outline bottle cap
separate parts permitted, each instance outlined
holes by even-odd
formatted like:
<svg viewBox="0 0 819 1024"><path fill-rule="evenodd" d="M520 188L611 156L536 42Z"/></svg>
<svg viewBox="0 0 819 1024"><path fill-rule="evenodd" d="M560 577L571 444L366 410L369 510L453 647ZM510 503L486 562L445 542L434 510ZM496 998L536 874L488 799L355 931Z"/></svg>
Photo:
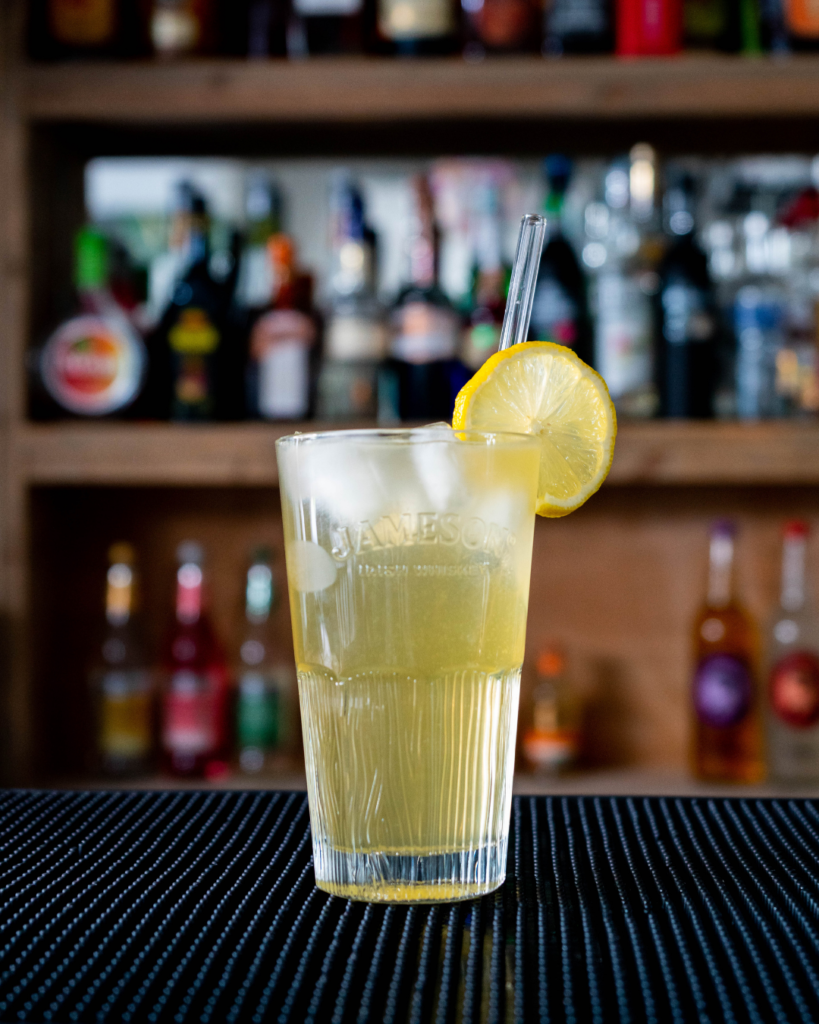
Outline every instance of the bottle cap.
<svg viewBox="0 0 819 1024"><path fill-rule="evenodd" d="M134 546L128 542L116 542L108 548L108 559L110 564L125 564L130 566L134 565L136 559Z"/></svg>
<svg viewBox="0 0 819 1024"><path fill-rule="evenodd" d="M732 520L727 518L723 518L714 521L711 527L711 535L715 537L717 536L722 537L731 538L735 537L737 530L736 523Z"/></svg>
<svg viewBox="0 0 819 1024"><path fill-rule="evenodd" d="M201 566L204 560L204 549L200 543L192 540L187 540L180 543L176 550L176 556L179 564L185 564L192 563Z"/></svg>
<svg viewBox="0 0 819 1024"><path fill-rule="evenodd" d="M537 673L541 676L554 677L560 675L564 671L565 665L565 658L562 652L555 647L547 647L539 654L536 665Z"/></svg>
<svg viewBox="0 0 819 1024"><path fill-rule="evenodd" d="M783 536L786 538L807 538L810 532L809 524L803 520L790 520L783 525Z"/></svg>

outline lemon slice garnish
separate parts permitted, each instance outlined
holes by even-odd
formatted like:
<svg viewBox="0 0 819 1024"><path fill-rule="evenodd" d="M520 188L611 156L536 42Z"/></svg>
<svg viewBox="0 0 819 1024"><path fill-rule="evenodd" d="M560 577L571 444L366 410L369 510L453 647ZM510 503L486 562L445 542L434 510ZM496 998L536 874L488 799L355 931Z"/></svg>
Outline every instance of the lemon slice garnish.
<svg viewBox="0 0 819 1024"><path fill-rule="evenodd" d="M603 378L577 357L571 349L549 342L526 342L494 354L460 391L456 400L452 428L523 433L537 436L542 442L537 512L542 516L559 517L574 511L599 489L611 466L617 427L614 407Z"/></svg>

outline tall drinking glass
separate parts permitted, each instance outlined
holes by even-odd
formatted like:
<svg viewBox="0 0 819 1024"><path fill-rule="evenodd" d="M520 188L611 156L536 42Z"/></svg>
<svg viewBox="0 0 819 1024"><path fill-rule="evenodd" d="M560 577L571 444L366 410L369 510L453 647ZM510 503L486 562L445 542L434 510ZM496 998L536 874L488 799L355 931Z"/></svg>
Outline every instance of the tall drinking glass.
<svg viewBox="0 0 819 1024"><path fill-rule="evenodd" d="M540 448L537 439L524 436L433 429L346 431L288 436L277 443L288 579L303 728L316 882L325 891L352 899L415 903L472 898L497 888L504 880L521 665L523 659Z"/></svg>

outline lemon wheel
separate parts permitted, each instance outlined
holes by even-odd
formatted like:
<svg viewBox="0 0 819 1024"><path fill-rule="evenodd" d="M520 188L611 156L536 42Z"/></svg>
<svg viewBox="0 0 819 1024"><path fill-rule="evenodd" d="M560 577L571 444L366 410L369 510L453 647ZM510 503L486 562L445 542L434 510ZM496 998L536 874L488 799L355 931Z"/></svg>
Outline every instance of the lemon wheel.
<svg viewBox="0 0 819 1024"><path fill-rule="evenodd" d="M612 461L617 427L615 410L603 378L578 358L572 350L551 342L525 342L493 355L463 388L456 399L452 428L525 433L536 436L542 441L537 513L543 516L560 517L574 511L599 489L609 470Z"/></svg>

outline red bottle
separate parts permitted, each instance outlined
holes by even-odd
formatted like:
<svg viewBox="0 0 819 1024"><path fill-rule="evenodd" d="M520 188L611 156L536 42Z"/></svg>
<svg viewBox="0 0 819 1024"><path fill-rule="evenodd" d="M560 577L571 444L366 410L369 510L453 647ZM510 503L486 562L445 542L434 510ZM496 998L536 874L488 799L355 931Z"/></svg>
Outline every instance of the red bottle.
<svg viewBox="0 0 819 1024"><path fill-rule="evenodd" d="M677 53L681 47L683 21L681 0L617 0L616 53L622 56L661 56Z"/></svg>
<svg viewBox="0 0 819 1024"><path fill-rule="evenodd" d="M190 541L180 544L177 550L178 564L174 623L169 633L164 654L165 682L162 704L162 746L164 768L173 775L214 779L225 776L228 768L229 708L229 676L225 656L203 607L203 551L199 544Z"/></svg>

